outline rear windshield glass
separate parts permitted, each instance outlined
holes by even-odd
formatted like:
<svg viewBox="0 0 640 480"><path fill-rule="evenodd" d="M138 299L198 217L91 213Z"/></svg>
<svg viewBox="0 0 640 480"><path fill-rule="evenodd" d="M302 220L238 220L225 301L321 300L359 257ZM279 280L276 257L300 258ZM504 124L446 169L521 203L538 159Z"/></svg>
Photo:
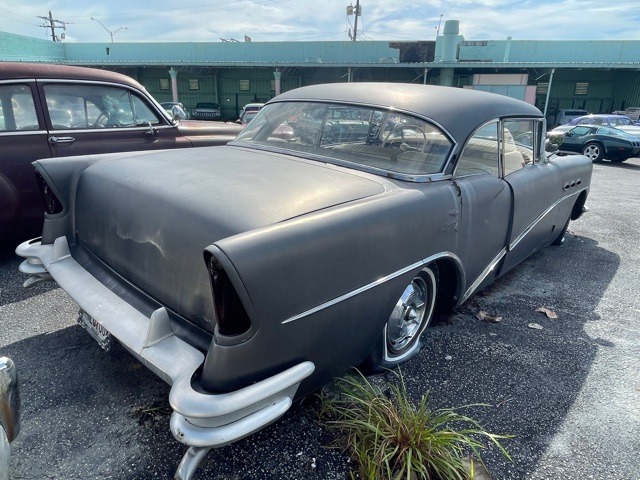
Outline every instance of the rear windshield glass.
<svg viewBox="0 0 640 480"><path fill-rule="evenodd" d="M306 102L281 102L265 106L236 140L257 146L286 149L307 156L321 156L324 162L347 163L353 166L412 176L434 174L442 171L454 144L441 129L428 121L405 114L376 108L338 104Z"/></svg>

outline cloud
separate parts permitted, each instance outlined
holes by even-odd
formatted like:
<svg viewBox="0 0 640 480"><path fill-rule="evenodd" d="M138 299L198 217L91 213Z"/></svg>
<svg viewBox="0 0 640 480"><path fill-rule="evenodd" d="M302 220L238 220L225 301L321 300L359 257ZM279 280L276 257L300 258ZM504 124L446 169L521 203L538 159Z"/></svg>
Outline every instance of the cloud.
<svg viewBox="0 0 640 480"><path fill-rule="evenodd" d="M27 3L20 0L0 0L0 30L38 38L48 38L51 32L39 26L46 22L38 17L52 12L54 18L67 22L66 41L109 42L111 35L90 17L100 19L110 31L127 26L113 37L117 41L217 41L221 38L251 36L254 41L348 40L347 32L353 27L354 16L346 17L346 0L303 1L299 0L214 0L204 3L193 0L183 0L179 5L169 0L156 0L153 4L137 1L114 0L107 3L82 0L32 0ZM467 40L484 40L503 39L510 36L517 40L575 40L640 39L640 12L635 1L617 0L425 0L419 2L390 2L386 0L361 0L362 14L358 22L359 39L378 40L433 40L442 13L444 20L455 19L460 21L460 32Z"/></svg>

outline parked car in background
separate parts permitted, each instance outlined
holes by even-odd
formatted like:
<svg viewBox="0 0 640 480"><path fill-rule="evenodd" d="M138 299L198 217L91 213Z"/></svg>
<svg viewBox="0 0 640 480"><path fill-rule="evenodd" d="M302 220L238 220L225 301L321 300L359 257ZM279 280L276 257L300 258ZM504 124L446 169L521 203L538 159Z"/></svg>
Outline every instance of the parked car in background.
<svg viewBox="0 0 640 480"><path fill-rule="evenodd" d="M245 105L241 111L237 122L243 125L248 124L256 115L259 111L265 104L263 103L250 103Z"/></svg>
<svg viewBox="0 0 640 480"><path fill-rule="evenodd" d="M41 238L22 243L15 252L26 259L19 269L36 280L53 278L81 307L80 323L105 349L116 340L170 385L171 429L176 439L189 447L174 478L189 479L208 450L240 439L281 417L294 401L355 365L371 370L394 367L412 358L421 349L421 338L437 310L457 305L543 247L563 241L569 221L581 217L590 186L593 163L581 155L551 161L544 153L545 121L540 111L526 102L487 92L429 85L367 82L309 86L283 93L266 104L235 141L226 146L177 151L41 160L34 163L48 207Z"/></svg>
<svg viewBox="0 0 640 480"><path fill-rule="evenodd" d="M640 138L616 128L593 125L578 125L564 131L553 131L549 133L549 141L558 146L558 154L570 154L581 153L594 162L599 162L607 158L613 162L621 162L636 156L640 153Z"/></svg>
<svg viewBox="0 0 640 480"><path fill-rule="evenodd" d="M216 103L206 102L198 102L192 112L191 118L195 120L219 120L221 116L220 106Z"/></svg>
<svg viewBox="0 0 640 480"><path fill-rule="evenodd" d="M184 119L188 118L184 104L180 102L161 102L160 104L165 111L169 114L170 118L175 119ZM173 107L179 107L180 110L176 111Z"/></svg>
<svg viewBox="0 0 640 480"><path fill-rule="evenodd" d="M0 62L0 206L0 243L21 241L38 232L42 225L44 205L31 162L40 158L139 150L162 149L224 144L233 139L242 128L236 124L171 120L165 111L146 91L142 85L126 76L109 71L62 65Z"/></svg>
<svg viewBox="0 0 640 480"><path fill-rule="evenodd" d="M245 112L241 115L239 120L237 122L244 126L245 126L256 116L258 112L257 111L254 111L250 112Z"/></svg>
<svg viewBox="0 0 640 480"><path fill-rule="evenodd" d="M612 112L613 114L624 115L630 118L633 122L638 123L640 120L640 107L629 107L625 110Z"/></svg>
<svg viewBox="0 0 640 480"><path fill-rule="evenodd" d="M628 117L623 115L603 114L594 114L585 116L578 117L566 124L557 127L550 132L550 135L563 132L569 130L577 125L583 125L606 126L619 129L635 136L640 137L640 126L634 124L632 120Z"/></svg>
<svg viewBox="0 0 640 480"><path fill-rule="evenodd" d="M552 115L548 116L548 126L553 127L565 124L578 117L582 116L589 115L588 111L580 109L559 109Z"/></svg>
<svg viewBox="0 0 640 480"><path fill-rule="evenodd" d="M246 112L257 112L266 104L262 103L250 103L245 105L242 109L240 113L240 117Z"/></svg>
<svg viewBox="0 0 640 480"><path fill-rule="evenodd" d="M10 443L18 436L20 429L20 398L17 374L15 366L12 360L6 357L0 357L0 480L9 480L10 452Z"/></svg>

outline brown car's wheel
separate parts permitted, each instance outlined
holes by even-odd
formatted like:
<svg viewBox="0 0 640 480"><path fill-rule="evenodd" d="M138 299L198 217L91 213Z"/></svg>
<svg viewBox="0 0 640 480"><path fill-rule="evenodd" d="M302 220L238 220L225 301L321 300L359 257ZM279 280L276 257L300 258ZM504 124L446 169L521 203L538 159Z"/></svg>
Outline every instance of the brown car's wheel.
<svg viewBox="0 0 640 480"><path fill-rule="evenodd" d="M421 346L420 337L433 318L435 308L438 277L436 265L431 265L422 269L404 289L393 310L374 349L365 362L361 365L361 369L368 373L372 373L395 367L405 362L419 352Z"/></svg>
<svg viewBox="0 0 640 480"><path fill-rule="evenodd" d="M594 163L602 161L604 156L604 149L602 145L596 142L590 142L583 146L582 153L590 159Z"/></svg>

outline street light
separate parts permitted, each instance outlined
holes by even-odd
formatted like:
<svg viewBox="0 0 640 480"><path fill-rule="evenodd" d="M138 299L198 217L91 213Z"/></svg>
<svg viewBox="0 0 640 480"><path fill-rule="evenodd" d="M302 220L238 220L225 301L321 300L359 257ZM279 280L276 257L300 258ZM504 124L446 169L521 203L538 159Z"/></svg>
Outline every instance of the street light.
<svg viewBox="0 0 640 480"><path fill-rule="evenodd" d="M95 18L91 17L91 19L99 23L110 35L111 39L111 43L114 43L113 36L121 30L123 29L127 29L127 27L120 27L117 29L113 31L109 30L101 21Z"/></svg>

